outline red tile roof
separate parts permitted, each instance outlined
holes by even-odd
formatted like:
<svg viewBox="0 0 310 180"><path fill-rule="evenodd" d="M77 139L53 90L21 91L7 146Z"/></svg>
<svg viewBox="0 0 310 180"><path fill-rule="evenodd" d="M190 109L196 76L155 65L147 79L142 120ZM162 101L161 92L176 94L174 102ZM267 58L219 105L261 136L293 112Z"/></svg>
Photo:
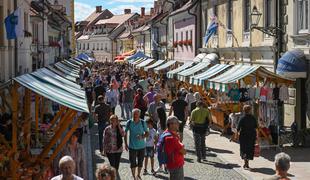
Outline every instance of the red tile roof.
<svg viewBox="0 0 310 180"><path fill-rule="evenodd" d="M118 25L122 24L136 14L123 14L121 15L115 15L112 17L108 19L104 19L100 20L95 24L97 25L110 24L114 24Z"/></svg>

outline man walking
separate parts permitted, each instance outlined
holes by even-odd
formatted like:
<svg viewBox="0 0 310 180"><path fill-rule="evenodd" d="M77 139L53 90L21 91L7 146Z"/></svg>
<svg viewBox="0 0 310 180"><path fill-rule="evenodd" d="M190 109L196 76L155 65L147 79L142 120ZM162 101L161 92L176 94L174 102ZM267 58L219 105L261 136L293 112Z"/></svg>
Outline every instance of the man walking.
<svg viewBox="0 0 310 180"><path fill-rule="evenodd" d="M157 110L159 108L163 108L164 111L166 111L165 105L161 100L161 96L159 94L155 94L154 97L154 102L153 102L149 105L148 112L149 115L152 119L154 121L155 129L157 129L158 125L159 121L160 122L158 117Z"/></svg>
<svg viewBox="0 0 310 180"><path fill-rule="evenodd" d="M98 98L98 103L99 103L95 108L95 118L98 124L98 128L99 144L100 153L103 154L103 134L104 130L107 126L109 121L109 118L112 113L110 106L108 104L104 103L104 96L100 95Z"/></svg>
<svg viewBox="0 0 310 180"><path fill-rule="evenodd" d="M117 88L115 90L113 83L112 85L111 83L110 88L107 92L106 94L106 98L107 104L109 104L112 110L113 115L115 113L115 109L117 105L118 98L119 96Z"/></svg>
<svg viewBox="0 0 310 180"><path fill-rule="evenodd" d="M127 85L126 83L126 87L123 91L123 101L126 114L127 121L128 119L129 121L132 117L132 113L133 105L134 96L135 92L134 91L131 87L131 85L128 81Z"/></svg>
<svg viewBox="0 0 310 180"><path fill-rule="evenodd" d="M171 136L166 136L164 140L165 147L165 151L168 155L167 168L170 174L170 180L183 180L184 178L184 168L183 170L184 162L184 156L186 153L186 151L183 144L181 143L180 138L178 134L179 124L180 123L176 116L169 116L167 119L167 126L168 130L165 131L171 134Z"/></svg>
<svg viewBox="0 0 310 180"><path fill-rule="evenodd" d="M209 121L209 116L210 114L208 109L206 108L205 107L203 102L199 101L197 103L197 107L192 111L191 116L191 124L193 127L193 132L197 157L197 161L200 163L202 159L205 160L206 158L206 145L205 141L206 131L208 127Z"/></svg>
<svg viewBox="0 0 310 180"><path fill-rule="evenodd" d="M125 130L126 131L125 136L125 148L128 152L129 149L129 158L132 175L135 180L141 179L141 171L143 166L143 162L145 154L145 149L146 145L145 143L145 139L149 134L147 126L145 122L145 121L140 119L140 110L138 109L133 109L132 113L133 115L133 119L128 121L127 122ZM128 139L127 141L128 131L129 133L129 147L128 144ZM138 172L136 177L136 169L138 166Z"/></svg>
<svg viewBox="0 0 310 180"><path fill-rule="evenodd" d="M186 121L188 114L188 103L184 100L183 99L182 93L180 90L177 94L177 100L175 100L173 101L170 109L169 116L172 115L172 111L175 117L176 116L182 123L180 125L179 130L181 142L183 141L183 133L184 127L186 123Z"/></svg>

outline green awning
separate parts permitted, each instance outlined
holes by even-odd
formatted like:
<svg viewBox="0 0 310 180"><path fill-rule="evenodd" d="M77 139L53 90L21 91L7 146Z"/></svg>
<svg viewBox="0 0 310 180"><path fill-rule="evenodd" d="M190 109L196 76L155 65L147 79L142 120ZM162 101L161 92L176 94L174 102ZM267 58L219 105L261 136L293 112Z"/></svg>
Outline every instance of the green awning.
<svg viewBox="0 0 310 180"><path fill-rule="evenodd" d="M66 64L66 65L78 70L79 71L80 70L80 66L73 63L68 60L63 60L65 61L61 61L65 64Z"/></svg>
<svg viewBox="0 0 310 180"><path fill-rule="evenodd" d="M77 72L71 71L73 70L69 68L60 63L56 63L55 65L54 63L54 67L61 71L67 75L69 75L76 78L79 78L79 74Z"/></svg>
<svg viewBox="0 0 310 180"><path fill-rule="evenodd" d="M74 74L77 74L78 76L80 69L79 67L78 69L66 64L63 62L59 62L53 65L57 67L57 68L60 67L63 69L68 70L66 71L70 72Z"/></svg>
<svg viewBox="0 0 310 180"><path fill-rule="evenodd" d="M168 72L167 73L167 77L169 78L173 78L176 73L177 75L177 73L186 69L192 66L194 62L190 61L191 62L186 62L181 66Z"/></svg>
<svg viewBox="0 0 310 180"><path fill-rule="evenodd" d="M148 65L154 61L156 60L153 59L148 59L142 62L137 65L136 64L136 68L142 68Z"/></svg>
<svg viewBox="0 0 310 180"><path fill-rule="evenodd" d="M168 61L165 63L155 68L154 71L157 73L162 70L164 70L175 64L177 62L175 60L171 60L169 61Z"/></svg>
<svg viewBox="0 0 310 180"><path fill-rule="evenodd" d="M79 66L83 66L84 64L72 58L68 60L70 62Z"/></svg>
<svg viewBox="0 0 310 180"><path fill-rule="evenodd" d="M211 78L227 69L227 68L231 67L231 65L221 64L217 64L211 67L206 71L200 74L195 75L190 77L190 83L191 83L195 85L200 85L204 86L204 81L209 80L207 79Z"/></svg>
<svg viewBox="0 0 310 180"><path fill-rule="evenodd" d="M209 68L207 67L211 64L209 63L201 62L189 68L178 73L178 80L183 81L185 81L187 77L190 77L188 76L193 75L198 72L204 69Z"/></svg>
<svg viewBox="0 0 310 180"><path fill-rule="evenodd" d="M130 63L134 66L148 59L149 58L141 58L139 59Z"/></svg>
<svg viewBox="0 0 310 180"><path fill-rule="evenodd" d="M32 75L39 79L43 80L47 82L55 85L67 91L80 98L86 99L85 98L85 91L81 90L79 86L78 88L72 86L68 83L66 82L64 78L60 78L56 79L52 77L54 76L46 75L48 74L41 71L50 71L48 70L42 70L44 69L31 73L31 75Z"/></svg>
<svg viewBox="0 0 310 180"><path fill-rule="evenodd" d="M164 60L157 60L155 63L148 66L144 67L144 70L147 71L156 67L160 65L166 61Z"/></svg>
<svg viewBox="0 0 310 180"><path fill-rule="evenodd" d="M73 82L76 82L76 77L73 76L68 74L67 73L57 69L52 66L48 66L47 68L55 73L56 73L61 76Z"/></svg>
<svg viewBox="0 0 310 180"><path fill-rule="evenodd" d="M26 74L15 78L13 79L23 86L53 101L70 108L80 112L89 112L88 109L87 103L85 98L80 98L74 94L67 90L65 90L56 85L49 82L36 77L29 74Z"/></svg>

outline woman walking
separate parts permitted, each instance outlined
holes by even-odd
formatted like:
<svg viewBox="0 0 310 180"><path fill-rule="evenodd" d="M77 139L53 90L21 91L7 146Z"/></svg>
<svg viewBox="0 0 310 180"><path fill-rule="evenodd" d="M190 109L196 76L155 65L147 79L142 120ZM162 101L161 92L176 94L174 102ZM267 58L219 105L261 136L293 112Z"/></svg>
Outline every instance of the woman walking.
<svg viewBox="0 0 310 180"><path fill-rule="evenodd" d="M123 138L125 134L125 132L119 122L119 120L117 116L116 115L112 115L110 118L110 125L105 129L104 134L104 143L103 141L104 152L107 156L111 166L118 170L120 162L122 152L123 152Z"/></svg>
<svg viewBox="0 0 310 180"><path fill-rule="evenodd" d="M143 90L139 88L137 89L137 93L134 98L134 108L140 109L141 113L140 114L140 118L143 119L144 119L145 113L147 110L147 104L143 97L144 97Z"/></svg>
<svg viewBox="0 0 310 180"><path fill-rule="evenodd" d="M241 157L244 161L244 163L243 168L248 169L250 169L249 164L249 160L253 160L254 154L255 145L256 137L257 122L255 118L251 113L251 106L246 104L243 108L244 113L245 113L240 119L237 129L239 134L240 148L240 153Z"/></svg>

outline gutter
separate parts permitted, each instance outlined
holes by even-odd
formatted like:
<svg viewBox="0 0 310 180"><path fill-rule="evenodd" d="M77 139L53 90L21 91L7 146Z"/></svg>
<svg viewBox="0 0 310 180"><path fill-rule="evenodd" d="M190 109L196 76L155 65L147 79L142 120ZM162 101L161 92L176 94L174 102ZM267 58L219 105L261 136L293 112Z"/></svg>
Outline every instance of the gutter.
<svg viewBox="0 0 310 180"><path fill-rule="evenodd" d="M195 6L199 0L197 0L197 1L186 9L180 11L174 14L170 14L168 17L168 18L176 15L184 12L188 11L194 7L192 6ZM192 2L195 0L191 0ZM173 12L172 11L172 13L173 13Z"/></svg>
<svg viewBox="0 0 310 180"><path fill-rule="evenodd" d="M201 0L197 0L192 6L189 6L191 7L187 9L188 14L194 16L195 20L195 47L196 45L195 50L196 48L195 52L195 56L197 55L198 45L198 27L199 29L198 24L198 18L196 14L191 12L192 7L193 7Z"/></svg>

